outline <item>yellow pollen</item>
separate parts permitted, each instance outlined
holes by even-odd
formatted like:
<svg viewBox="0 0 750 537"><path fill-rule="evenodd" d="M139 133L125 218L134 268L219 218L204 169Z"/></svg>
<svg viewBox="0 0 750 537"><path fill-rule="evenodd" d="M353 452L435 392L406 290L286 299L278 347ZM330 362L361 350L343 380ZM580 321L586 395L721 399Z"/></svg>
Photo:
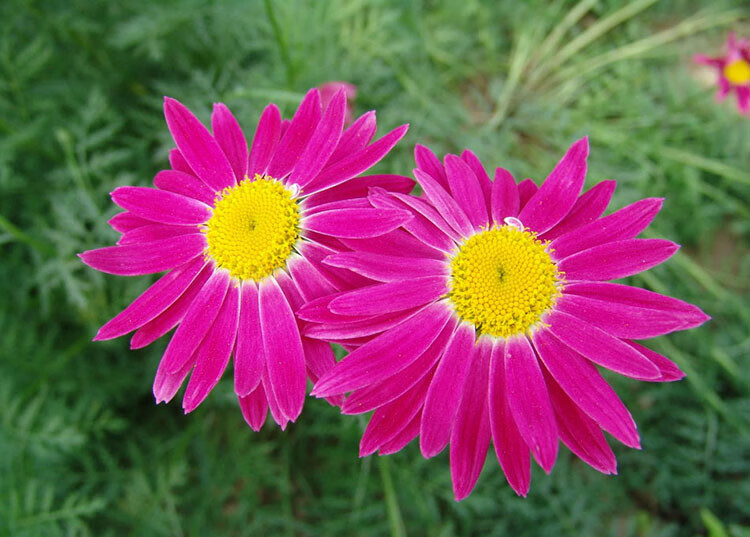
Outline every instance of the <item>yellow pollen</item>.
<svg viewBox="0 0 750 537"><path fill-rule="evenodd" d="M547 243L536 238L536 234L517 228L511 224L484 230L470 237L461 245L451 261L451 288L449 298L457 314L462 320L473 324L478 333L505 338L525 332L540 320L541 316L554 305L560 293L561 275L546 250Z"/></svg>
<svg viewBox="0 0 750 537"><path fill-rule="evenodd" d="M750 63L742 59L738 59L725 66L724 71L724 75L729 82L734 85L742 85L750 83Z"/></svg>
<svg viewBox="0 0 750 537"><path fill-rule="evenodd" d="M206 234L208 245L207 255L219 266L229 271L231 276L238 279L259 281L285 265L299 238L299 227L300 215L298 206L291 192L273 177L257 175L251 180L248 176L236 186L226 188L217 195L213 215L202 230Z"/></svg>

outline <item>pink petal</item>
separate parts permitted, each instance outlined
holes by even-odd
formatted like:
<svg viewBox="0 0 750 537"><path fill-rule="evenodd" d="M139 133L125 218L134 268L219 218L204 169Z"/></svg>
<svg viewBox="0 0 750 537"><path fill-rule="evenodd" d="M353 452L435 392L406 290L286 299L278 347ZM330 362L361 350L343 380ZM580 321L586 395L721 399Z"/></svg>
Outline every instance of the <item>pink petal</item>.
<svg viewBox="0 0 750 537"><path fill-rule="evenodd" d="M670 241L662 239L631 239L612 242L593 247L566 258L558 263L558 269L563 272L568 281L579 280L592 280L596 281L618 279L645 271L663 262L672 256L679 249L678 245Z"/></svg>
<svg viewBox="0 0 750 537"><path fill-rule="evenodd" d="M326 342L317 341L303 336L302 343L305 356L305 360L308 370L308 374L314 385L318 379L330 371L337 363L336 358L330 344ZM335 406L341 406L345 400L342 394L325 399L331 404Z"/></svg>
<svg viewBox="0 0 750 537"><path fill-rule="evenodd" d="M619 339L588 323L561 311L552 311L545 320L551 332L564 343L593 362L621 374L638 379L657 379L660 375L658 369L644 356L630 347Z"/></svg>
<svg viewBox="0 0 750 537"><path fill-rule="evenodd" d="M336 287L317 270L312 263L303 257L299 256L295 256L288 260L287 266L297 288L306 302L333 293L337 291Z"/></svg>
<svg viewBox="0 0 750 537"><path fill-rule="evenodd" d="M376 115L375 111L369 111L361 116L343 132L336 148L334 152L329 159L329 163L334 163L350 155L359 151L368 145L372 139L377 129L376 119Z"/></svg>
<svg viewBox="0 0 750 537"><path fill-rule="evenodd" d="M547 240L552 240L593 221L600 217L608 206L616 186L616 181L610 180L606 180L599 183L580 196L566 217L559 223L542 235L541 238Z"/></svg>
<svg viewBox="0 0 750 537"><path fill-rule="evenodd" d="M308 195L313 194L338 185L360 174L371 167L382 159L408 131L408 124L398 127L367 147L340 160L326 167L312 183L308 184L304 191Z"/></svg>
<svg viewBox="0 0 750 537"><path fill-rule="evenodd" d="M382 380L395 374L404 369L424 352L435 339L447 322L452 312L445 304L438 303L429 306L400 325L395 327L357 349L336 365L330 372L320 379L312 393L317 397L348 392Z"/></svg>
<svg viewBox="0 0 750 537"><path fill-rule="evenodd" d="M447 278L450 272L447 262L432 259L418 258L411 258L377 254L366 252L346 252L327 257L324 261L326 265L349 269L368 278L383 282L388 282L437 275Z"/></svg>
<svg viewBox="0 0 750 537"><path fill-rule="evenodd" d="M230 164L219 145L206 128L185 106L173 99L165 97L164 110L167 124L177 146L187 162L196 175L215 191L220 191L227 187L235 184L235 176Z"/></svg>
<svg viewBox="0 0 750 537"><path fill-rule="evenodd" d="M361 414L377 408L395 399L411 388L431 370L443 353L446 344L453 333L456 323L453 319L449 321L439 335L426 351L412 363L397 374L382 381L355 391L348 397L342 408L342 414Z"/></svg>
<svg viewBox="0 0 750 537"><path fill-rule="evenodd" d="M735 89L738 109L741 114L745 115L750 114L750 87L737 86Z"/></svg>
<svg viewBox="0 0 750 537"><path fill-rule="evenodd" d="M304 217L304 229L336 237L351 238L368 238L382 235L397 228L412 218L411 214L405 211L389 209L344 209L317 213Z"/></svg>
<svg viewBox="0 0 750 537"><path fill-rule="evenodd" d="M269 379L268 368L265 366L262 376L261 385L266 395L269 410L273 419L280 427L283 432L290 421L288 417L284 415L279 406L276 393L273 385Z"/></svg>
<svg viewBox="0 0 750 537"><path fill-rule="evenodd" d="M314 179L326 164L334 151L341 136L346 108L346 97L344 91L339 91L325 111L312 136L291 173L289 181L304 186Z"/></svg>
<svg viewBox="0 0 750 537"><path fill-rule="evenodd" d="M258 385L256 389L244 397L239 397L239 403L244 418L247 423L254 431L259 432L265 422L268 412L268 402L265 391L262 385Z"/></svg>
<svg viewBox="0 0 750 537"><path fill-rule="evenodd" d="M638 294L645 299L642 304L634 305L618 299L599 299L584 295L570 293L566 291L558 301L556 308L588 323L618 338L645 339L696 326L706 321L708 317L696 307L683 302L681 309L673 308L662 309L657 306L661 303L672 306L681 302L664 296L665 301L659 301L660 295L643 290L643 294L633 293L637 298ZM629 289L637 289L626 286L596 282L573 284L578 286L579 292L588 288L593 288L595 294L597 285L608 285L613 286L612 292L622 287L626 293ZM608 288L605 293L611 292ZM657 307L650 306L655 303Z"/></svg>
<svg viewBox="0 0 750 537"><path fill-rule="evenodd" d="M202 254L206 245L205 235L201 233L193 233L147 243L108 247L82 252L79 256L84 263L97 270L107 273L126 276L141 275L162 272L183 264Z"/></svg>
<svg viewBox="0 0 750 537"><path fill-rule="evenodd" d="M477 178L472 170L465 162L455 155L445 155L445 168L447 177L453 197L468 217L475 229L486 226L489 220L487 212L487 206L482 189Z"/></svg>
<svg viewBox="0 0 750 537"><path fill-rule="evenodd" d="M157 369L152 389L157 404L163 402L168 403L175 395L192 369L195 363L195 356L190 356L181 369L175 372L168 372L165 366L164 360L162 359Z"/></svg>
<svg viewBox="0 0 750 537"><path fill-rule="evenodd" d="M224 301L230 282L230 278L228 272L216 269L209 279L193 301L167 347L162 360L166 369L170 373L174 373L182 369L186 363L191 357L213 324Z"/></svg>
<svg viewBox="0 0 750 537"><path fill-rule="evenodd" d="M559 222L569 213L582 189L585 180L586 170L586 161L589 151L588 138L583 138L571 146L541 186L519 213L518 217L525 226L538 233L542 233L550 229Z"/></svg>
<svg viewBox="0 0 750 537"><path fill-rule="evenodd" d="M240 312L240 317L237 336L234 365L234 377L235 391L240 398L248 395L258 388L266 361L263 343L259 313L258 292L256 285L253 281L243 281L241 285Z"/></svg>
<svg viewBox="0 0 750 537"><path fill-rule="evenodd" d="M415 182L410 178L405 176L389 174L383 174L381 175L371 175L356 177L337 186L323 191L308 197L305 202L307 206L312 207L342 199L348 199L362 197L366 197L370 188L379 187L387 191L407 194L412 191Z"/></svg>
<svg viewBox="0 0 750 537"><path fill-rule="evenodd" d="M586 415L567 395L553 378L547 373L546 378L550 396L555 412L560 439L570 450L585 462L597 470L605 474L617 474L617 465L615 456L596 422Z"/></svg>
<svg viewBox="0 0 750 537"><path fill-rule="evenodd" d="M496 455L509 484L518 495L525 497L529 490L531 477L530 468L531 457L528 446L521 436L510 409L505 378L504 343L498 340L493 347L490 364L489 391L489 412L491 429Z"/></svg>
<svg viewBox="0 0 750 537"><path fill-rule="evenodd" d="M293 170L312 135L320 121L322 111L319 92L317 89L311 89L305 96L299 106L288 129L281 139L268 167L268 175L278 179L284 178Z"/></svg>
<svg viewBox="0 0 750 537"><path fill-rule="evenodd" d="M115 215L107 222L116 232L125 233L129 231L145 225L152 224L153 222L136 216L129 212L125 211Z"/></svg>
<svg viewBox="0 0 750 537"><path fill-rule="evenodd" d="M560 386L580 408L603 428L628 447L640 448L640 444L636 426L631 415L612 389L598 372L595 366L560 341L546 330L539 330L533 334L534 344L546 367Z"/></svg>
<svg viewBox="0 0 750 537"><path fill-rule="evenodd" d="M629 345L649 359L659 370L661 374L660 378L654 380L661 382L670 382L679 380L685 377L685 373L681 371L675 363L662 355L644 346L631 341L624 341Z"/></svg>
<svg viewBox="0 0 750 537"><path fill-rule="evenodd" d="M183 400L183 408L186 413L192 412L207 396L222 376L230 358L236 337L239 318L239 289L231 284L227 291L225 299L213 324L196 351L196 364L185 392Z"/></svg>
<svg viewBox="0 0 750 537"><path fill-rule="evenodd" d="M137 216L156 222L171 224L199 224L208 220L212 214L212 210L208 205L191 198L171 192L144 187L134 187L126 186L117 188L110 194L114 202Z"/></svg>
<svg viewBox="0 0 750 537"><path fill-rule="evenodd" d="M521 436L542 468L549 473L554 465L558 451L557 427L547 388L537 358L531 345L524 335L506 340L505 350L505 375L506 395L511 413Z"/></svg>
<svg viewBox="0 0 750 537"><path fill-rule="evenodd" d="M529 178L526 178L517 185L519 196L519 211L525 207L528 202L537 192L539 188L533 180Z"/></svg>
<svg viewBox="0 0 750 537"><path fill-rule="evenodd" d="M93 340L98 341L116 338L142 326L159 315L177 300L186 290L194 280L205 264L203 259L197 258L169 272L151 286L120 313L100 328Z"/></svg>
<svg viewBox="0 0 750 537"><path fill-rule="evenodd" d="M154 184L157 188L192 198L202 202L207 205L213 206L216 195L205 183L193 175L173 170L162 170L155 175Z"/></svg>
<svg viewBox="0 0 750 537"><path fill-rule="evenodd" d="M308 309L300 310L299 317L304 318L318 315L316 321L323 323L307 326L304 332L305 335L313 338L336 342L370 336L383 332L403 322L418 312L422 308L416 307L396 313L391 313L363 318L338 316L332 313L323 316L319 310L313 313Z"/></svg>
<svg viewBox="0 0 750 537"><path fill-rule="evenodd" d="M432 302L438 299L449 291L448 282L446 276L434 276L395 281L361 288L334 299L330 304L329 309L334 313L340 315L360 316L373 315L395 312L415 307Z"/></svg>
<svg viewBox="0 0 750 537"><path fill-rule="evenodd" d="M279 140L281 128L281 118L279 110L275 104L269 104L264 110L259 120L251 147L248 160L247 171L248 176L252 177L256 174L264 175L274 154Z"/></svg>
<svg viewBox="0 0 750 537"><path fill-rule="evenodd" d="M416 164L418 169L432 177L446 192L449 188L447 178L442 163L430 149L420 144L416 144L414 154Z"/></svg>
<svg viewBox="0 0 750 537"><path fill-rule="evenodd" d="M248 149L247 142L240 126L236 119L228 108L222 103L215 103L211 118L212 128L216 140L226 157L230 163L235 175L238 180L242 180L247 174L248 154Z"/></svg>
<svg viewBox="0 0 750 537"><path fill-rule="evenodd" d="M275 279L271 277L261 281L259 288L260 321L269 380L277 400L280 412L291 421L295 421L303 408L306 386L306 376L304 354L296 321L291 308Z"/></svg>
<svg viewBox="0 0 750 537"><path fill-rule="evenodd" d="M184 317L186 312L195 298L208 280L214 269L210 263L206 263L201 271L183 293L177 298L175 302L156 317L139 328L131 338L130 349L138 349L148 345L174 328Z"/></svg>
<svg viewBox="0 0 750 537"><path fill-rule="evenodd" d="M404 429L409 425L422 406L429 381L428 374L411 389L407 391L397 399L381 407L374 412L360 442L359 457L367 456L377 451L379 447L393 439Z"/></svg>
<svg viewBox="0 0 750 537"><path fill-rule="evenodd" d="M159 224L154 223L138 227L126 233L117 241L117 245L122 245L148 243L187 234L194 234L196 230L194 226Z"/></svg>
<svg viewBox="0 0 750 537"><path fill-rule="evenodd" d="M495 177L492 185L491 202L492 220L498 225L503 225L505 217L516 217L520 208L520 201L518 188L511 173L502 168L497 168L495 172Z"/></svg>
<svg viewBox="0 0 750 537"><path fill-rule="evenodd" d="M612 214L581 227L554 240L551 244L556 259L562 259L580 251L609 242L634 238L649 225L661 208L664 198L649 198L634 203Z"/></svg>
<svg viewBox="0 0 750 537"><path fill-rule="evenodd" d="M451 436L450 465L454 496L457 502L469 496L474 487L485 463L491 437L488 404L488 382L491 345L479 343L474 347L471 360L472 374L467 377L463 395Z"/></svg>
<svg viewBox="0 0 750 537"><path fill-rule="evenodd" d="M451 227L463 237L469 236L472 232L472 225L466 214L463 210L448 192L430 176L418 169L414 169L414 173L416 178L423 190L425 195L439 213Z"/></svg>
<svg viewBox="0 0 750 537"><path fill-rule="evenodd" d="M441 452L449 442L471 363L471 359L475 340L475 331L473 325L461 322L446 347L426 396L420 432L420 448L424 457L429 458L434 456Z"/></svg>
<svg viewBox="0 0 750 537"><path fill-rule="evenodd" d="M402 229L397 229L389 233L369 239L342 239L342 242L349 248L353 250L384 254L394 256L413 257L422 257L443 260L445 259L445 252L434 248L420 241L411 234L406 232Z"/></svg>
<svg viewBox="0 0 750 537"><path fill-rule="evenodd" d="M419 434L419 430L421 418L421 409L405 427L390 440L381 444L379 451L379 455L387 455L395 453L401 450L407 445Z"/></svg>
<svg viewBox="0 0 750 537"><path fill-rule="evenodd" d="M471 169L479 182L483 195L486 210L489 215L492 184L490 178L483 166L480 160L472 151L465 149L461 154L461 158Z"/></svg>
<svg viewBox="0 0 750 537"><path fill-rule="evenodd" d="M195 173L185 159L179 149L173 147L170 151L168 156L171 168L175 171L182 172L193 176L197 178L195 175Z"/></svg>

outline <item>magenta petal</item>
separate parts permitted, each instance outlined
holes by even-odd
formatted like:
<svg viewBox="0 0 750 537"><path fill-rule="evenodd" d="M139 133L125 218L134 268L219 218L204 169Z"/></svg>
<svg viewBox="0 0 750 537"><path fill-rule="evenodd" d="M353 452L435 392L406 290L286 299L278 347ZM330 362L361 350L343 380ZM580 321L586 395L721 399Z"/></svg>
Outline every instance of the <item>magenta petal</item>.
<svg viewBox="0 0 750 537"><path fill-rule="evenodd" d="M528 446L521 436L510 409L505 378L504 343L498 340L493 347L490 365L489 392L489 408L491 429L496 455L509 484L518 495L525 497L529 491L531 476L530 470L531 459Z"/></svg>
<svg viewBox="0 0 750 537"><path fill-rule="evenodd" d="M100 328L95 337L95 341L105 340L118 337L138 328L155 318L172 304L181 296L194 280L205 264L202 259L197 258L171 271L156 282L137 298L124 310Z"/></svg>
<svg viewBox="0 0 750 537"><path fill-rule="evenodd" d="M649 198L634 203L612 214L581 227L554 240L551 245L555 258L560 259L565 258L577 252L602 244L609 242L634 238L649 225L661 208L664 198Z"/></svg>
<svg viewBox="0 0 750 537"><path fill-rule="evenodd" d="M252 281L243 281L241 285L240 314L234 362L234 376L235 392L241 398L256 390L260 383L263 370L266 362L263 344L259 313L258 294L256 284Z"/></svg>
<svg viewBox="0 0 750 537"><path fill-rule="evenodd" d="M397 229L389 233L376 237L368 239L341 239L342 243L352 250L413 258L420 257L445 260L445 252L434 248L422 242L402 229Z"/></svg>
<svg viewBox="0 0 750 537"><path fill-rule="evenodd" d="M623 375L638 379L649 380L659 378L660 374L657 368L644 356L630 347L621 340L586 322L560 311L552 311L544 321L549 324L549 330L559 339L568 346L593 362Z"/></svg>
<svg viewBox="0 0 750 537"><path fill-rule="evenodd" d="M482 191L486 209L491 217L490 208L490 204L492 185L490 178L483 166L479 158L472 151L465 149L461 154L461 159L471 168L479 183Z"/></svg>
<svg viewBox="0 0 750 537"><path fill-rule="evenodd" d="M171 192L152 188L125 186L116 188L111 194L114 203L128 210L137 216L156 222L168 224L199 224L208 220L212 214L211 207L195 199Z"/></svg>
<svg viewBox="0 0 750 537"><path fill-rule="evenodd" d="M467 323L460 323L448 344L438 366L427 393L420 432L420 448L424 457L429 458L434 456L441 452L449 442L463 392L465 381L469 372L475 337L474 326Z"/></svg>
<svg viewBox="0 0 750 537"><path fill-rule="evenodd" d="M179 149L173 147L170 151L168 156L171 168L176 171L185 173L195 177L195 173L187 162L182 154Z"/></svg>
<svg viewBox="0 0 750 537"><path fill-rule="evenodd" d="M567 395L552 377L547 374L547 384L557 420L559 436L563 443L576 455L595 469L605 474L617 474L616 458L597 423L585 414Z"/></svg>
<svg viewBox="0 0 750 537"><path fill-rule="evenodd" d="M533 180L529 178L526 178L517 185L519 196L519 211L524 208L529 201L537 192L539 188Z"/></svg>
<svg viewBox="0 0 750 537"><path fill-rule="evenodd" d="M329 159L329 163L334 163L354 153L359 151L369 144L377 130L376 117L375 111L369 111L361 116L356 120L343 132L336 148L334 152Z"/></svg>
<svg viewBox="0 0 750 537"><path fill-rule="evenodd" d="M342 408L342 414L360 414L377 408L395 399L411 388L429 372L441 356L449 339L452 335L457 322L450 319L439 335L426 351L409 365L397 374L378 383L372 384L354 392L348 397Z"/></svg>
<svg viewBox="0 0 750 537"><path fill-rule="evenodd" d="M320 315L320 311L315 312L318 316L318 320L322 320L322 324L317 324L306 327L304 334L312 338L336 342L360 338L381 333L403 322L418 312L422 308L416 307L396 313L390 313L363 318L339 316L334 314L326 315ZM304 308L298 316L302 318L311 317L311 310Z"/></svg>
<svg viewBox="0 0 750 537"><path fill-rule="evenodd" d="M449 188L447 178L442 164L435 154L428 148L420 144L416 144L414 154L416 164L419 169L433 178L446 192Z"/></svg>
<svg viewBox="0 0 750 537"><path fill-rule="evenodd" d="M155 223L141 226L123 234L123 236L117 241L117 245L122 245L148 243L187 234L194 234L196 230L194 226L160 224Z"/></svg>
<svg viewBox="0 0 750 537"><path fill-rule="evenodd" d="M334 314L356 316L381 314L395 312L415 307L435 301L448 292L448 279L444 276L434 276L383 283L357 289L335 299L331 302L329 308Z"/></svg>
<svg viewBox="0 0 750 537"><path fill-rule="evenodd" d="M326 167L314 181L305 187L305 193L310 195L338 185L353 177L357 176L381 160L407 132L408 124L398 127L367 147L340 160Z"/></svg>
<svg viewBox="0 0 750 537"><path fill-rule="evenodd" d="M398 398L376 410L371 418L360 442L359 456L363 457L372 454L382 445L393 439L410 424L414 417L422 407L429 380L428 375L413 387Z"/></svg>
<svg viewBox="0 0 750 537"><path fill-rule="evenodd" d="M485 463L491 437L488 404L488 382L491 345L480 342L474 347L471 360L472 374L468 376L454 426L451 433L450 465L454 496L457 502L467 497L473 489Z"/></svg>
<svg viewBox="0 0 750 537"><path fill-rule="evenodd" d="M629 345L642 354L659 369L661 376L654 381L663 382L669 382L679 380L685 377L685 373L672 361L658 353L644 346L631 341L624 341Z"/></svg>
<svg viewBox="0 0 750 537"><path fill-rule="evenodd" d="M496 225L503 225L505 217L516 217L520 208L520 200L518 188L511 173L502 168L497 168L495 172L495 177L492 185L491 202L492 219Z"/></svg>
<svg viewBox="0 0 750 537"><path fill-rule="evenodd" d="M445 155L445 169L452 196L468 217L475 229L486 226L489 220L487 212L487 206L482 189L476 176L472 170L465 162L455 155Z"/></svg>
<svg viewBox="0 0 750 537"><path fill-rule="evenodd" d="M546 330L538 330L533 336L535 346L546 367L557 382L568 395L580 408L603 428L625 445L636 448L640 447L637 429L631 415L614 391L598 372L595 366L561 342Z"/></svg>
<svg viewBox="0 0 750 537"><path fill-rule="evenodd" d="M247 172L250 177L254 177L255 174L264 174L275 151L279 140L281 128L281 118L279 110L275 104L269 104L264 110L260 118L252 144L248 159Z"/></svg>
<svg viewBox="0 0 750 537"><path fill-rule="evenodd" d="M230 285L221 308L212 326L196 351L196 364L185 392L183 400L183 408L186 413L192 412L203 401L218 382L227 366L235 343L239 318L239 288Z"/></svg>
<svg viewBox="0 0 750 537"><path fill-rule="evenodd" d="M261 385L266 395L269 410L273 419L280 427L282 431L285 430L290 420L280 409L274 387L269 379L268 368L265 366L261 380Z"/></svg>
<svg viewBox="0 0 750 537"><path fill-rule="evenodd" d="M167 124L177 146L187 162L196 175L215 191L220 191L227 187L235 184L235 176L230 164L219 145L206 128L185 106L173 99L166 97L164 103L164 110Z"/></svg>
<svg viewBox="0 0 750 537"><path fill-rule="evenodd" d="M424 352L435 339L447 322L452 312L445 304L437 303L429 306L403 323L358 348L341 361L330 372L320 379L312 393L317 397L345 393L380 381L401 371Z"/></svg>
<svg viewBox="0 0 750 537"><path fill-rule="evenodd" d="M227 272L219 270L213 273L188 309L182 321L169 343L162 359L168 373L174 373L182 369L187 361L191 358L201 342L212 326L224 301L225 296L231 280Z"/></svg>
<svg viewBox="0 0 750 537"><path fill-rule="evenodd" d="M125 233L142 226L152 224L152 221L138 217L129 212L125 211L115 215L107 222L116 232Z"/></svg>
<svg viewBox="0 0 750 537"><path fill-rule="evenodd" d="M586 170L586 161L589 151L588 138L583 138L571 146L563 157L558 163L539 189L519 213L518 217L525 226L538 233L542 233L550 229L559 222L569 213L582 189L585 180Z"/></svg>
<svg viewBox="0 0 750 537"><path fill-rule="evenodd" d="M420 170L415 168L414 174L416 178L423 190L425 195L433 205L438 212L453 229L463 237L469 236L472 232L472 226L470 221L464 211L447 191L434 179Z"/></svg>
<svg viewBox="0 0 750 537"><path fill-rule="evenodd" d="M212 206L214 202L216 195L205 183L193 175L173 170L162 170L155 175L154 184L159 189L189 197L202 202L207 205Z"/></svg>
<svg viewBox="0 0 750 537"><path fill-rule="evenodd" d="M215 103L213 109L211 119L212 127L215 138L231 165L235 175L238 180L242 180L247 173L248 155L248 149L247 142L240 126L236 119L228 108L222 103Z"/></svg>
<svg viewBox="0 0 750 537"><path fill-rule="evenodd" d="M557 427L547 388L537 358L531 345L524 335L506 340L505 350L505 368L506 394L511 412L520 434L543 469L548 473L554 465L558 451Z"/></svg>
<svg viewBox="0 0 750 537"><path fill-rule="evenodd" d="M254 431L259 432L265 422L268 412L268 403L265 391L262 385L258 385L257 388L246 396L238 398L241 410L244 418L247 423Z"/></svg>
<svg viewBox="0 0 750 537"><path fill-rule="evenodd" d="M419 430L421 418L421 411L419 411L405 427L391 439L380 446L379 451L379 455L387 455L395 453L401 450L407 445L419 434Z"/></svg>
<svg viewBox="0 0 750 537"><path fill-rule="evenodd" d="M89 266L102 272L125 276L141 275L162 272L183 264L202 254L206 245L205 235L201 233L193 233L147 243L133 244L101 248L84 252L78 255L82 261Z"/></svg>
<svg viewBox="0 0 750 537"><path fill-rule="evenodd" d="M672 256L679 249L678 245L670 241L662 239L631 239L612 242L593 247L566 258L558 263L558 269L564 273L567 281L580 280L592 280L597 281L617 279L643 272L663 262Z"/></svg>
<svg viewBox="0 0 750 537"><path fill-rule="evenodd" d="M575 291L571 292L567 289L556 305L557 309L591 324L618 338L645 339L696 326L705 322L708 318L699 308L681 301L644 290L621 285L601 282L588 282L577 284L571 284ZM595 294L599 286L612 286L604 289L604 295L622 290L624 300L618 297L599 298ZM628 293L630 289L637 291L630 294L636 304L628 303ZM593 297L585 293L588 289L592 290ZM639 298L644 299L639 303L635 301ZM667 307L660 307L663 303Z"/></svg>
<svg viewBox="0 0 750 537"><path fill-rule="evenodd" d="M336 292L336 288L315 268L313 264L303 257L297 256L289 259L287 266L297 288L305 301L310 301L326 295Z"/></svg>
<svg viewBox="0 0 750 537"><path fill-rule="evenodd" d="M379 187L389 192L393 192L407 194L412 191L414 184L414 180L406 176L391 174L378 174L357 177L349 180L341 184L308 197L305 202L306 206L311 207L316 207L322 204L343 199L349 199L362 197L366 197L370 189L374 187Z"/></svg>
<svg viewBox="0 0 750 537"><path fill-rule="evenodd" d="M156 403L169 402L173 398L192 369L195 363L195 356L191 356L178 371L171 373L166 370L164 359L162 359L157 369L152 389Z"/></svg>
<svg viewBox="0 0 750 537"><path fill-rule="evenodd" d="M293 170L320 121L322 110L319 91L315 88L308 91L299 106L287 130L282 137L268 167L268 175L278 179L283 178Z"/></svg>
<svg viewBox="0 0 750 537"><path fill-rule="evenodd" d="M593 221L600 217L608 206L614 192L616 185L616 181L610 180L606 180L599 183L580 196L566 217L559 223L551 229L544 233L541 238L547 240L552 240Z"/></svg>
<svg viewBox="0 0 750 537"><path fill-rule="evenodd" d="M260 319L268 374L281 413L291 421L295 421L303 408L306 386L306 374L304 356L299 332L294 314L288 302L275 279L271 277L262 281L259 286Z"/></svg>
<svg viewBox="0 0 750 537"><path fill-rule="evenodd" d="M405 211L392 209L344 209L315 213L304 218L304 229L336 237L351 238L369 238L382 235L396 229L411 218L411 214Z"/></svg>
<svg viewBox="0 0 750 537"><path fill-rule="evenodd" d="M343 90L337 93L326 109L312 136L291 173L289 181L304 186L314 179L326 164L334 151L342 133L346 108L346 96Z"/></svg>
<svg viewBox="0 0 750 537"><path fill-rule="evenodd" d="M327 265L349 269L368 278L383 282L388 282L428 276L441 276L448 278L450 270L447 262L432 259L399 257L395 256L383 255L366 252L346 252L327 257L323 262Z"/></svg>

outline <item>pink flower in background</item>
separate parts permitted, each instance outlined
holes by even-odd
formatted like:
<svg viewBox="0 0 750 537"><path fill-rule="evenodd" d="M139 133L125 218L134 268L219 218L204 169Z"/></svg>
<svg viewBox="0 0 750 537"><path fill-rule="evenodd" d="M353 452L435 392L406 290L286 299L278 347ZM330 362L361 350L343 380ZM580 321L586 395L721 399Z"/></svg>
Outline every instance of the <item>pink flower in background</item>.
<svg viewBox="0 0 750 537"><path fill-rule="evenodd" d="M698 63L712 67L716 70L718 83L717 100L722 100L732 91L736 96L738 110L743 114L750 114L750 39L736 39L733 33L730 33L726 44L726 52L723 56L714 57L698 54L694 56L694 60Z"/></svg>
<svg viewBox="0 0 750 537"><path fill-rule="evenodd" d="M499 167L492 182L474 153L446 156L443 164L425 147L417 146L415 176L425 195L420 198L376 188L371 189L370 203L381 210L409 210L415 216L398 230L371 240L346 243L355 251L332 254L323 263L380 282L311 301L297 313L312 323L304 333L331 342L366 336L370 338L319 379L312 393L323 398L351 393L341 408L346 415L374 411L360 444L360 455L396 453L419 434L422 455L432 458L450 444L450 466L456 500L469 496L483 468L490 441L511 487L522 496L529 491L531 456L549 473L558 455L558 439L589 465L606 474L616 473L616 461L602 430L631 448L641 446L632 416L598 370L599 366L638 380L660 382L677 380L685 376L673 362L634 341L695 327L709 319L697 306L640 288L607 282L642 272L667 260L679 247L668 240L636 238L660 211L663 199L644 199L602 218L616 184L605 180L582 195L589 148L587 138L574 143L540 187L528 180L517 185L510 173Z"/></svg>
<svg viewBox="0 0 750 537"><path fill-rule="evenodd" d="M246 421L256 431L264 424L269 406L273 418L283 428L298 417L303 406L308 376L314 381L336 363L330 345L302 336L294 311L312 299L359 283L350 272L323 265L320 260L333 253L340 238L366 239L391 231L412 218L406 210L372 208L364 197L371 186L405 194L414 186L410 178L392 175L357 176L382 159L407 131L403 125L371 144L376 128L374 111L364 115L345 130L346 92L338 91L323 112L319 90L313 89L305 96L291 121L282 121L278 108L271 103L262 114L250 149L237 121L225 105L215 104L211 120L213 135L180 102L166 97L164 107L167 124L177 146L170 154L171 169L157 173L153 188L127 186L114 189L111 199L124 210L109 222L122 236L116 245L79 254L87 265L104 272L128 277L169 271L98 331L95 341L115 338L135 330L130 348L142 348L177 326L158 367L153 389L157 402L170 401L192 371L183 399L184 412L192 412L215 386L234 354L234 386Z"/></svg>
<svg viewBox="0 0 750 537"><path fill-rule="evenodd" d="M323 108L326 109L329 103L337 92L341 90L345 91L347 104L345 119L345 125L351 124L353 117L353 104L357 95L357 87L351 83L339 81L332 81L321 84L318 87L320 91Z"/></svg>

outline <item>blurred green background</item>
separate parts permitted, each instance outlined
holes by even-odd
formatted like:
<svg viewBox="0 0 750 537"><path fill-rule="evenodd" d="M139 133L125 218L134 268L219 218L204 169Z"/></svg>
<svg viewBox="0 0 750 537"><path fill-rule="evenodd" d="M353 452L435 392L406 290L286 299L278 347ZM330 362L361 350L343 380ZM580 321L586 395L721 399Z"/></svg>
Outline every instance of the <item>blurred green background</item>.
<svg viewBox="0 0 750 537"><path fill-rule="evenodd" d="M690 63L693 52L719 53L729 28L750 36L750 6L740 0L527 2L462 0L438 1L178 1L3 0L0 9L0 535L210 535L641 536L750 536L750 313L748 306L750 207L750 118L738 116L733 103L714 103L713 75ZM363 419L341 417L322 401L309 398L301 419L284 433L269 424L257 435L244 424L233 394L230 374L194 414L183 416L179 403L155 407L150 386L165 341L132 353L126 339L92 344L96 329L140 293L152 279L108 277L85 267L74 254L116 241L105 221L117 211L107 193L120 184L146 185L166 163L171 141L160 110L164 94L180 99L206 121L213 101L225 101L250 133L263 107L272 100L289 116L306 90L327 80L347 80L359 86L356 113L377 108L381 132L409 121L409 135L377 169L408 174L415 142L426 143L439 153L472 148L489 168L500 165L541 181L571 142L588 133L592 143L588 186L608 177L619 180L613 210L644 196L664 196L668 202L649 233L678 241L684 248L671 261L632 282L699 304L714 320L697 330L656 339L648 344L675 360L689 375L683 382L662 385L612 378L639 425L644 450L635 452L616 444L620 476L602 476L564 451L550 477L535 468L529 498L515 497L491 454L473 495L459 504L452 500L447 453L425 462L414 444L392 457L356 458Z"/></svg>

